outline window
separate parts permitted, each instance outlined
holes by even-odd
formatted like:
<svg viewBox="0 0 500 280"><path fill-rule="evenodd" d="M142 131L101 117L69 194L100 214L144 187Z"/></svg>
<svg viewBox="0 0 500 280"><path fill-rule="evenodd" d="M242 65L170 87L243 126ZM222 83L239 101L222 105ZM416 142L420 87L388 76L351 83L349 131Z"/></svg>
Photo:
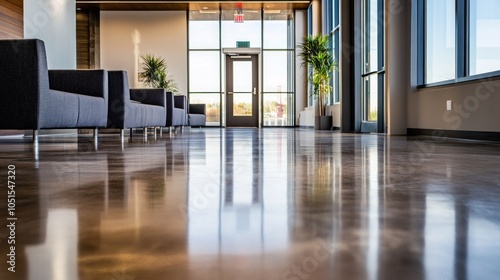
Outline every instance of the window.
<svg viewBox="0 0 500 280"><path fill-rule="evenodd" d="M500 70L500 1L496 0L470 0L470 40L469 45L470 53L469 57L470 61L470 75L480 74Z"/></svg>
<svg viewBox="0 0 500 280"><path fill-rule="evenodd" d="M263 72L262 79L262 110L263 116L262 120L264 126L288 126L293 125L295 113L293 109L294 99L294 63L295 65L294 36L293 11L289 10L280 10L264 9L263 14L263 36L264 40L263 44L262 59Z"/></svg>
<svg viewBox="0 0 500 280"><path fill-rule="evenodd" d="M236 41L249 41L252 48L261 47L261 28L261 15L260 10L243 10L244 15L244 23L234 23L234 10L223 10L222 13L221 29L222 47L225 48L236 48Z"/></svg>
<svg viewBox="0 0 500 280"><path fill-rule="evenodd" d="M333 57L336 62L338 67L339 60L340 29L339 0L323 0L324 13L323 16L323 32L326 34L330 34L331 38L331 49ZM330 81L330 85L332 88L329 99L330 104L336 104L340 102L339 87L339 74L338 70L334 70L332 74L332 78Z"/></svg>
<svg viewBox="0 0 500 280"><path fill-rule="evenodd" d="M234 23L234 9L225 9L217 5L207 5L207 9L189 11L188 33L189 43L188 84L188 94L190 103L197 103L206 104L207 126L224 126L226 118L225 86L226 76L224 48L236 48L236 41L250 41L250 48L257 48L261 49L259 63L261 69L259 73L260 89L259 104L261 108L261 118L263 126L294 126L295 118L295 90L294 86L295 46L294 15L293 10L280 10L268 8L258 9L243 9L244 15L244 23Z"/></svg>
<svg viewBox="0 0 500 280"><path fill-rule="evenodd" d="M199 11L195 10L189 12L189 82L189 102L193 104L206 104L207 126L217 126L221 125L221 65L220 34L220 12L218 8L213 7L213 9Z"/></svg>
<svg viewBox="0 0 500 280"><path fill-rule="evenodd" d="M432 83L455 79L456 75L456 51L455 47L456 43L456 34L455 0L427 0L426 5L426 77L425 79L426 83Z"/></svg>
<svg viewBox="0 0 500 280"><path fill-rule="evenodd" d="M422 0L418 2L418 12L420 16L417 19L419 29L424 31L418 33L419 51L419 70L418 79L420 84L431 84L435 83L468 81L500 70L500 2L496 0L444 0L440 1L430 0Z"/></svg>

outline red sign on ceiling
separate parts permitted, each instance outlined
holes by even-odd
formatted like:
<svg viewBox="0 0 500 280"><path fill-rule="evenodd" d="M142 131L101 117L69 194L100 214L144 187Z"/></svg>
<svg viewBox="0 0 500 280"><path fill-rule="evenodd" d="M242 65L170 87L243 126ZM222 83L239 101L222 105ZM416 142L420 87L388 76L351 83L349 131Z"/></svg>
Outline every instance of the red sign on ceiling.
<svg viewBox="0 0 500 280"><path fill-rule="evenodd" d="M244 21L244 14L234 14L234 22L237 23L243 23Z"/></svg>

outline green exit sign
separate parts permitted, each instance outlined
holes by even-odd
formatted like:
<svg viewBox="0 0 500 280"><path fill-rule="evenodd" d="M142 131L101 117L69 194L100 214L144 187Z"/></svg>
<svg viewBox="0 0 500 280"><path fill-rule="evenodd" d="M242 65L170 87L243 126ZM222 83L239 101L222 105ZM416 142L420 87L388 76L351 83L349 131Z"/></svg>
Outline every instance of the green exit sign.
<svg viewBox="0 0 500 280"><path fill-rule="evenodd" d="M236 47L239 48L249 48L250 46L250 42L248 41L237 41L236 43Z"/></svg>

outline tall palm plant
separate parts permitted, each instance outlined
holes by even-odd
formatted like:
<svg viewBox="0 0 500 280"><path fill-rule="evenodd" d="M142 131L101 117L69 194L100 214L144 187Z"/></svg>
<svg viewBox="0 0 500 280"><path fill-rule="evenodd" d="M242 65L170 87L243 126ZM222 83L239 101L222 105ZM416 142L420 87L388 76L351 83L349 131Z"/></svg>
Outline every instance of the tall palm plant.
<svg viewBox="0 0 500 280"><path fill-rule="evenodd" d="M168 77L167 63L166 63L164 58L160 57L156 57L153 55L148 54L141 56L142 62L142 68L143 72L140 74L142 78L145 85L154 88L163 88L167 90L167 91L176 92L178 91L177 87L173 79Z"/></svg>
<svg viewBox="0 0 500 280"><path fill-rule="evenodd" d="M315 99L318 99L319 111L319 115L323 116L326 103L326 99L331 90L330 81L332 73L336 68L336 64L333 58L333 55L330 48L331 42L330 36L320 34L316 35L310 35L304 36L302 43L299 45L300 51L299 55L303 60L302 65L309 66L310 67L309 76L309 80L313 86L313 95Z"/></svg>

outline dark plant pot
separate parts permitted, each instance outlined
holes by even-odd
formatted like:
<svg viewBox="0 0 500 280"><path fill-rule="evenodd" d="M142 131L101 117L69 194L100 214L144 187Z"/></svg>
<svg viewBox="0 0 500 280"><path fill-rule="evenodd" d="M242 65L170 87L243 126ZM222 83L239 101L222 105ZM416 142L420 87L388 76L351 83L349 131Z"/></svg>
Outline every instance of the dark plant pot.
<svg viewBox="0 0 500 280"><path fill-rule="evenodd" d="M332 126L332 117L330 116L316 116L315 119L315 130L331 130Z"/></svg>

